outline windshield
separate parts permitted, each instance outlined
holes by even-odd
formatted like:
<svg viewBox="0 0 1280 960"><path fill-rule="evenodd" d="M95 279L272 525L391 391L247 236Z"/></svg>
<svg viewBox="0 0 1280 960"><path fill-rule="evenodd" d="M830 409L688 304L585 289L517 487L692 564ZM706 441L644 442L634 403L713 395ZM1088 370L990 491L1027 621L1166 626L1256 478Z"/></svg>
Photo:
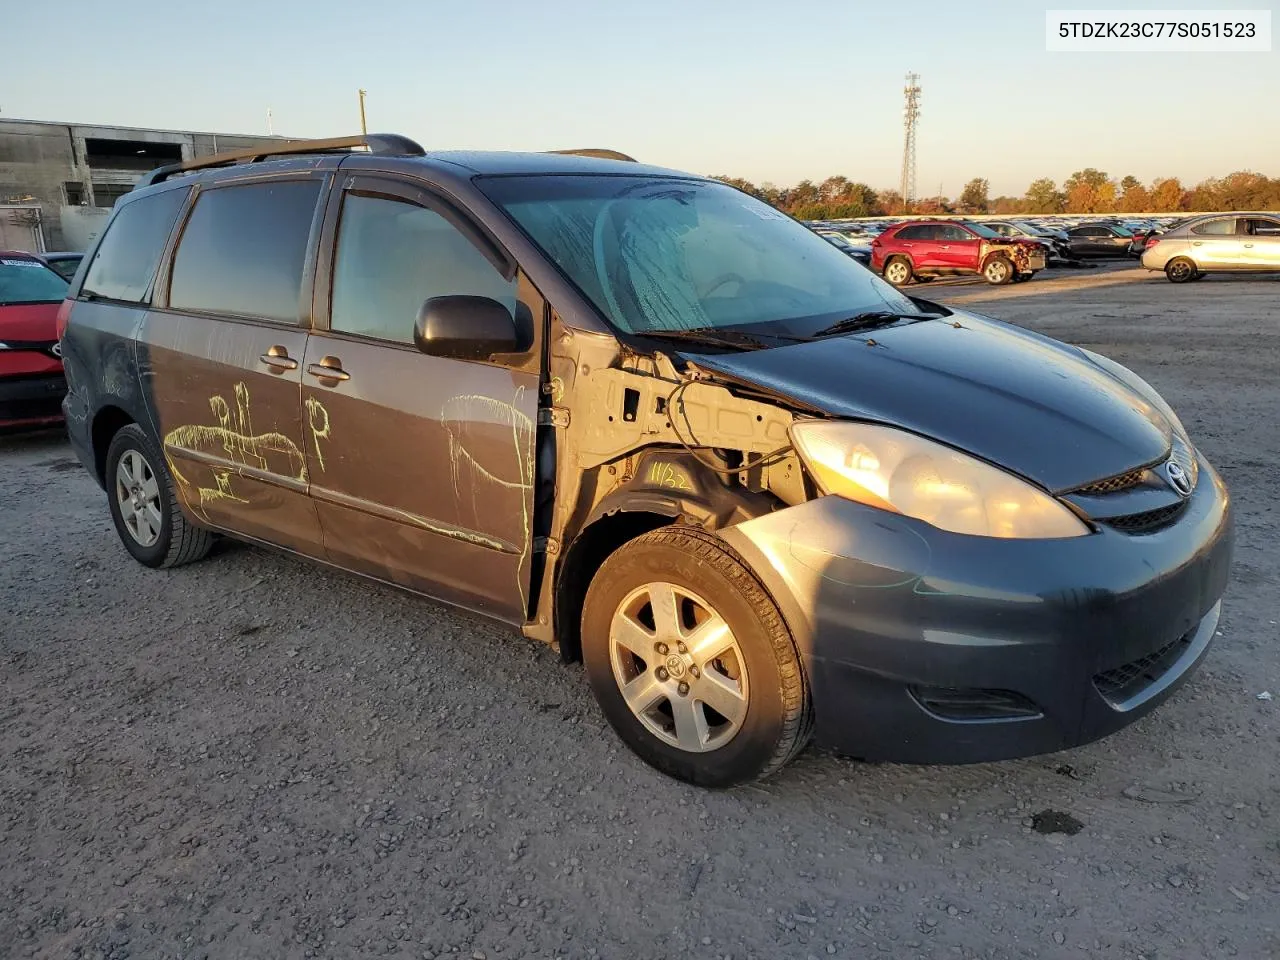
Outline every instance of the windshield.
<svg viewBox="0 0 1280 960"><path fill-rule="evenodd" d="M476 184L514 220L617 330L627 333L733 327L755 332L806 335L837 320L869 311L920 314L914 303L817 234L765 204L726 185L712 182L633 176L534 176L478 179Z"/></svg>
<svg viewBox="0 0 1280 960"><path fill-rule="evenodd" d="M983 224L968 222L963 225L979 236L988 239L1000 238L1001 234Z"/></svg>
<svg viewBox="0 0 1280 960"><path fill-rule="evenodd" d="M0 256L0 306L24 304L58 302L64 299L69 283L38 261L22 258Z"/></svg>

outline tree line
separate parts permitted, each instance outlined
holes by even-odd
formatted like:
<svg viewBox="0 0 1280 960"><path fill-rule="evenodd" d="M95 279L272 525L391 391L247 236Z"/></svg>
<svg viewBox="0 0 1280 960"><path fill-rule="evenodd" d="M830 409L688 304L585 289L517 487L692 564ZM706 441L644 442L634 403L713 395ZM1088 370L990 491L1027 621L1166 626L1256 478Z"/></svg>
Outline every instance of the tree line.
<svg viewBox="0 0 1280 960"><path fill-rule="evenodd" d="M1131 175L1117 179L1092 167L1075 172L1059 185L1049 177L1033 180L1023 196L989 196L988 181L982 178L971 179L956 198L935 197L918 199L908 206L897 190L879 190L838 175L816 183L807 179L784 189L768 183L757 185L740 178L725 176L716 177L802 220L812 220L910 214L941 214L1170 213L1183 211L1280 210L1280 179L1248 171L1237 171L1220 178L1210 178L1188 187L1175 177L1158 178L1146 185Z"/></svg>

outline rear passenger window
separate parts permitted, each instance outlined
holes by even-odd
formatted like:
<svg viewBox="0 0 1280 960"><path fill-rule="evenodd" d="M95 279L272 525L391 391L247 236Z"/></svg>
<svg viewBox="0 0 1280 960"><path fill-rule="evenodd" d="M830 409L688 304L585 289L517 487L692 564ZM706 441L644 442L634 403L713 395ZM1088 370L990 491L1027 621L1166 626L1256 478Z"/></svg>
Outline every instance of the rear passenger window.
<svg viewBox="0 0 1280 960"><path fill-rule="evenodd" d="M1198 235L1223 236L1235 234L1235 220L1231 218L1210 221L1193 227L1191 232Z"/></svg>
<svg viewBox="0 0 1280 960"><path fill-rule="evenodd" d="M249 184L210 189L200 193L174 256L168 305L173 309L262 319L292 324L299 321L299 304L305 257L321 183L317 179Z"/></svg>
<svg viewBox="0 0 1280 960"><path fill-rule="evenodd" d="M468 295L492 298L514 312L517 297L515 280L507 280L471 242L443 216L427 208L407 202L348 193L343 202L334 271L330 326L332 330L412 345L416 317L428 298L450 295Z"/></svg>
<svg viewBox="0 0 1280 960"><path fill-rule="evenodd" d="M148 299L149 289L165 245L190 188L180 188L140 197L121 205L101 242L87 271L80 293L121 301L140 303Z"/></svg>
<svg viewBox="0 0 1280 960"><path fill-rule="evenodd" d="M935 237L936 233L936 228L928 225L921 225L919 226L910 226L902 228L897 235L897 239L910 240L931 239Z"/></svg>

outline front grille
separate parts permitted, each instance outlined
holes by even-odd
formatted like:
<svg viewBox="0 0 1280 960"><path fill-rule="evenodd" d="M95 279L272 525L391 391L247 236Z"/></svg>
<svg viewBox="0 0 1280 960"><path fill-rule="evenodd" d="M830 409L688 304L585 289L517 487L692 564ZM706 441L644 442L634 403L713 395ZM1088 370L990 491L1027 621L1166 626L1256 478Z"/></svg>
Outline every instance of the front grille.
<svg viewBox="0 0 1280 960"><path fill-rule="evenodd" d="M1162 677L1190 647L1196 633L1192 630L1145 656L1095 675L1092 679L1098 692L1113 706L1117 706L1133 698Z"/></svg>
<svg viewBox="0 0 1280 960"><path fill-rule="evenodd" d="M1090 496L1112 494L1134 488L1142 483L1146 468L1140 468L1117 476L1095 482L1076 489L1073 493Z"/></svg>
<svg viewBox="0 0 1280 960"><path fill-rule="evenodd" d="M1182 501L1145 512L1116 517L1101 519L1102 522L1119 531L1130 534L1148 533L1164 528L1174 521L1186 507L1186 502Z"/></svg>
<svg viewBox="0 0 1280 960"><path fill-rule="evenodd" d="M911 688L912 694L926 710L944 719L964 721L1022 719L1042 716L1042 712L1034 702L1013 691L990 689L922 687Z"/></svg>

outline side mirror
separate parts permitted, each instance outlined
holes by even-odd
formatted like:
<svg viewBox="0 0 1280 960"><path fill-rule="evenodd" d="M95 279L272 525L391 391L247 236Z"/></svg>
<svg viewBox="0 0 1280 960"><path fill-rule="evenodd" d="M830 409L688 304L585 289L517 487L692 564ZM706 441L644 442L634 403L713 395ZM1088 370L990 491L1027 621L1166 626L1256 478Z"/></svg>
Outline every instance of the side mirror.
<svg viewBox="0 0 1280 960"><path fill-rule="evenodd" d="M487 360L494 354L520 352L520 340L515 321L507 307L488 297L453 295L429 298L419 311L414 330L415 345L425 354L464 360Z"/></svg>

